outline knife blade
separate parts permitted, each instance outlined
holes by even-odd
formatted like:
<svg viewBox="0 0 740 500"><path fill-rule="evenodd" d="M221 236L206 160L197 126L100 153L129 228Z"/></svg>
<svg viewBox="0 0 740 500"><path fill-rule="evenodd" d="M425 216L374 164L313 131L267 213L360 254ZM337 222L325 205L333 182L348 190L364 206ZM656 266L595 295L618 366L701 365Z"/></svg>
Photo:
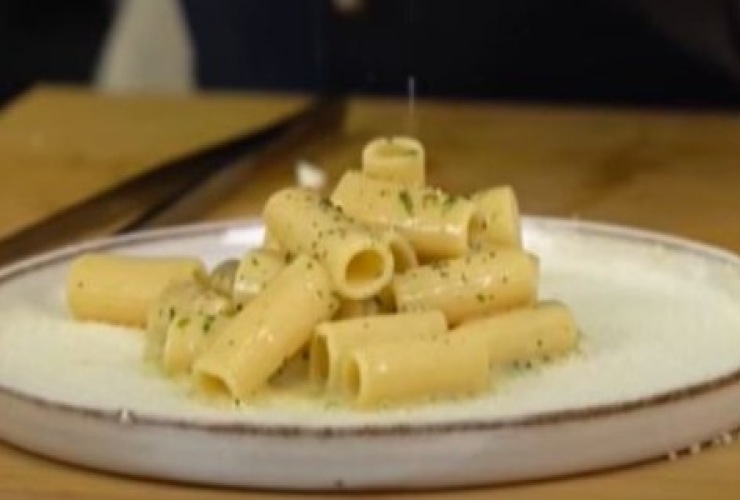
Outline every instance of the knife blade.
<svg viewBox="0 0 740 500"><path fill-rule="evenodd" d="M114 234L183 221L186 212L192 216L194 204L187 204L187 210L178 207L178 202L187 198L188 193L195 191L211 177L236 165L240 166L262 164L273 154L283 148L292 147L327 127L336 125L344 111L344 99L333 96L321 97L316 99L303 110L246 135L237 137L164 163L89 198L62 210L0 241L0 267L20 259L87 238ZM254 155L259 161L250 161L250 155Z"/></svg>

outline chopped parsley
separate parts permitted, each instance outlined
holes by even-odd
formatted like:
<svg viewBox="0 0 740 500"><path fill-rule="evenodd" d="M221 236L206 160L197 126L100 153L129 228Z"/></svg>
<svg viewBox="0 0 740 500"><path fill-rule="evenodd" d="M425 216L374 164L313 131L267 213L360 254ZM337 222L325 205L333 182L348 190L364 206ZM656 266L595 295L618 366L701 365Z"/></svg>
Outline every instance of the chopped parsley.
<svg viewBox="0 0 740 500"><path fill-rule="evenodd" d="M212 315L208 315L204 317L203 326L203 333L208 333L212 330L213 324L216 318Z"/></svg>
<svg viewBox="0 0 740 500"><path fill-rule="evenodd" d="M401 190L398 195L400 201L408 215L413 215L413 202L409 193L405 190Z"/></svg>

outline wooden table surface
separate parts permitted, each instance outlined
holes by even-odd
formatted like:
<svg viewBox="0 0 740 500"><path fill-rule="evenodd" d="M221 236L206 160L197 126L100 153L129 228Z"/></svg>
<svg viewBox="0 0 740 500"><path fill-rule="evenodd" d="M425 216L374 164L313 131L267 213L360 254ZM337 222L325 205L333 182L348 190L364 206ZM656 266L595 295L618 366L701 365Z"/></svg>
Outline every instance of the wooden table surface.
<svg viewBox="0 0 740 500"><path fill-rule="evenodd" d="M333 182L344 169L358 167L360 145L376 135L413 132L424 141L429 154L429 181L451 191L464 192L488 185L510 183L516 188L524 213L606 221L673 233L740 252L740 115L691 112L567 108L452 102L421 102L410 119L405 102L388 100L353 99L343 128L275 160L273 165L247 174L199 216L199 221L256 216L267 195L276 188L292 183L294 162L304 158L325 168ZM8 234L165 159L268 122L301 106L306 100L298 96L236 95L175 98L153 96L129 98L96 96L81 90L44 88L31 93L0 115L0 236ZM388 494L388 498L476 499L494 496L501 499L570 498L738 498L740 494L740 445L716 446L695 455L584 476L526 484L433 493ZM210 489L109 475L58 463L0 443L0 498L18 497L87 499L244 498L287 498L301 495Z"/></svg>

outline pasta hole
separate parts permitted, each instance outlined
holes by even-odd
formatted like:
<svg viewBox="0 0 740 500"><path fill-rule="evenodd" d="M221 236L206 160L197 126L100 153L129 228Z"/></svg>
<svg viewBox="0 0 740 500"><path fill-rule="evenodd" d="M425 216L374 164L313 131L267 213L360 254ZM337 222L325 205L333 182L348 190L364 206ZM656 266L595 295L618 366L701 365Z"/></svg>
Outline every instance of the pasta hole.
<svg viewBox="0 0 740 500"><path fill-rule="evenodd" d="M227 386L221 378L207 373L199 373L196 378L196 383L199 390L204 394L208 396L217 396L227 394L230 392Z"/></svg>
<svg viewBox="0 0 740 500"><path fill-rule="evenodd" d="M381 255L377 252L373 250L363 250L352 257L347 264L346 273L347 283L351 285L364 285L377 279L382 276L384 269L384 261Z"/></svg>
<svg viewBox="0 0 740 500"><path fill-rule="evenodd" d="M359 363L356 359L351 359L346 363L345 373L346 391L348 395L354 398L359 395L361 386L361 379Z"/></svg>

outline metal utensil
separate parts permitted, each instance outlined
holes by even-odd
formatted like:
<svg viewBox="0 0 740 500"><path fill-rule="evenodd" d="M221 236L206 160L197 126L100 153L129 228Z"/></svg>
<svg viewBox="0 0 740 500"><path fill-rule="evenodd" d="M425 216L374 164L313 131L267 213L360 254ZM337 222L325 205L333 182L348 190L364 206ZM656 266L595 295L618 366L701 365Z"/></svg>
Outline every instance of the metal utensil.
<svg viewBox="0 0 740 500"><path fill-rule="evenodd" d="M222 179L230 167L251 168L264 163L274 154L287 148L294 147L339 123L344 110L344 100L336 97L320 97L303 110L256 131L195 152L160 165L76 204L62 210L0 241L0 265L5 265L19 259L83 239L182 222L192 215L198 203L184 203L192 193L196 193L211 177Z"/></svg>

